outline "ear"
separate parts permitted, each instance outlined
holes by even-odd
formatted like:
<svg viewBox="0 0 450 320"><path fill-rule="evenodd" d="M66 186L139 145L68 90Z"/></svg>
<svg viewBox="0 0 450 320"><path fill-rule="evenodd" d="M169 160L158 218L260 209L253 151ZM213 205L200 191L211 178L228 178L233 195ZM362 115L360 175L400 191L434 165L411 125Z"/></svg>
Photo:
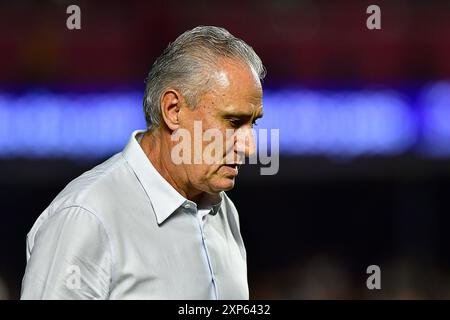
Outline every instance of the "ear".
<svg viewBox="0 0 450 320"><path fill-rule="evenodd" d="M181 101L181 96L179 92L173 89L169 89L162 93L160 104L161 106L161 114L164 121L168 128L173 131L179 128L179 116L182 102Z"/></svg>

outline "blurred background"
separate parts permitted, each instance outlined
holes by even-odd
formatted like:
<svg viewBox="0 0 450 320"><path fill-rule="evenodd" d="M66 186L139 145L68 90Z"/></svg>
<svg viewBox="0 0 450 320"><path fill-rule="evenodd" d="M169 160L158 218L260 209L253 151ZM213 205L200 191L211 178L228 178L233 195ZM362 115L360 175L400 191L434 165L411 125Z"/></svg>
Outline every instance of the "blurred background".
<svg viewBox="0 0 450 320"><path fill-rule="evenodd" d="M280 170L275 176L260 176L258 167L249 165L240 172L235 189L229 192L240 212L241 230L247 247L250 294L255 299L450 299L450 121L450 1L270 1L266 0L240 1L18 1L0 1L0 299L18 299L25 266L25 241L27 233L38 216L69 181L122 149L133 130L145 128L141 104L145 78L153 61L171 41L184 31L198 25L222 26L251 45L260 56L268 69L264 97L265 116L257 128L280 129ZM66 7L76 3L81 9L81 30L68 30ZM381 30L368 30L366 7L376 3L381 9ZM381 290L367 290L367 266L375 264L381 268Z"/></svg>

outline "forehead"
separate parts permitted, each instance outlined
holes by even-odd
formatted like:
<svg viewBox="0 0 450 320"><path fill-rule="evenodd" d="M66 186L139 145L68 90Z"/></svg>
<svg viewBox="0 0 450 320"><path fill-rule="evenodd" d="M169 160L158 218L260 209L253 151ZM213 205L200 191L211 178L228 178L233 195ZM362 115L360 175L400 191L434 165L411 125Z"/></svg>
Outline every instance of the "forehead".
<svg viewBox="0 0 450 320"><path fill-rule="evenodd" d="M227 111L232 112L236 111L248 113L253 113L262 109L262 89L260 81L256 73L249 68L245 63L228 60L220 61L218 69L214 72L212 82L213 80L212 90L204 96L211 101L211 106L220 111Z"/></svg>
<svg viewBox="0 0 450 320"><path fill-rule="evenodd" d="M223 58L219 60L217 64L217 68L213 75L217 84L217 89L232 90L238 90L243 92L252 91L261 91L261 85L260 80L256 72L245 63L237 60Z"/></svg>

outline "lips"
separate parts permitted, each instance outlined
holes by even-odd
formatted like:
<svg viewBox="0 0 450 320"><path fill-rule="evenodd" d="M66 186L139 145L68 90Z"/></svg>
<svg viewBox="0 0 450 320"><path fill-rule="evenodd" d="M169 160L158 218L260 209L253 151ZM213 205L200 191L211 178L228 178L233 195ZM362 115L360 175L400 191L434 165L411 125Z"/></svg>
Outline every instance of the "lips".
<svg viewBox="0 0 450 320"><path fill-rule="evenodd" d="M236 175L238 174L238 169L239 171L240 164L224 164L223 166L229 169L227 170L230 171L231 174Z"/></svg>
<svg viewBox="0 0 450 320"><path fill-rule="evenodd" d="M223 165L231 168L236 169L238 170L241 166L241 164L237 164L238 163L234 164L225 164Z"/></svg>
<svg viewBox="0 0 450 320"><path fill-rule="evenodd" d="M241 165L235 164L224 164L224 166L226 166L234 168L237 168Z"/></svg>

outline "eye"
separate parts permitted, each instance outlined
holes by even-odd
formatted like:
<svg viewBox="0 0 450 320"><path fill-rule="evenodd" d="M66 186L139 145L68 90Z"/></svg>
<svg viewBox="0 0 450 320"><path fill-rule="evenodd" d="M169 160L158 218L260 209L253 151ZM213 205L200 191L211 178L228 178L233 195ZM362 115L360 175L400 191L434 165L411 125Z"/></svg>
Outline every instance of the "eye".
<svg viewBox="0 0 450 320"><path fill-rule="evenodd" d="M228 119L228 120L230 123L234 128L238 128L242 125L242 121L238 119Z"/></svg>

